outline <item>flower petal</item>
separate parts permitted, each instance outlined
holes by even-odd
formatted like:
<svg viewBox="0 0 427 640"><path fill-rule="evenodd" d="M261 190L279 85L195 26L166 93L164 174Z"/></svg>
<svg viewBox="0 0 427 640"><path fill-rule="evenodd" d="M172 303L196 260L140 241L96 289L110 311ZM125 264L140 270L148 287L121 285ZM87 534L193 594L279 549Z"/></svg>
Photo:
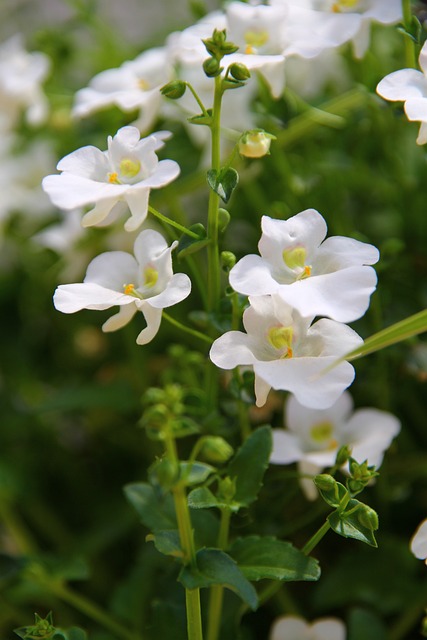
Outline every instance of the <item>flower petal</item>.
<svg viewBox="0 0 427 640"><path fill-rule="evenodd" d="M126 221L124 227L126 231L131 232L138 229L147 217L149 195L150 191L149 188L141 188L140 186L137 188L129 188L125 196L125 199L129 207L132 216Z"/></svg>
<svg viewBox="0 0 427 640"><path fill-rule="evenodd" d="M129 323L138 310L137 305L130 305L121 306L118 313L109 318L102 326L102 330L105 332L112 332L122 328Z"/></svg>
<svg viewBox="0 0 427 640"><path fill-rule="evenodd" d="M160 327L162 314L162 310L160 309L154 308L148 304L143 304L140 308L144 316L145 320L147 324L146 328L141 331L138 336L136 340L138 345L144 345L150 342L156 335Z"/></svg>
<svg viewBox="0 0 427 640"><path fill-rule="evenodd" d="M55 308L64 313L74 313L83 309L102 310L109 308L116 305L127 305L135 302L135 298L106 288L94 283L79 283L75 284L61 285L56 289L53 300Z"/></svg>
<svg viewBox="0 0 427 640"><path fill-rule="evenodd" d="M123 286L130 284L136 285L138 274L138 266L134 257L128 253L121 251L106 252L94 258L89 265L87 271L84 281L86 283L94 283L106 288L119 292L123 292Z"/></svg>
<svg viewBox="0 0 427 640"><path fill-rule="evenodd" d="M344 624L342 621L335 618L326 618L314 622L311 626L311 629L316 640L346 640L346 629Z"/></svg>
<svg viewBox="0 0 427 640"><path fill-rule="evenodd" d="M147 300L148 304L158 309L163 309L178 303L185 299L191 293L191 280L186 274L178 273L172 276L165 289L159 294Z"/></svg>
<svg viewBox="0 0 427 640"><path fill-rule="evenodd" d="M410 547L411 552L419 559L427 559L427 518L419 526L413 536L411 540Z"/></svg>
<svg viewBox="0 0 427 640"><path fill-rule="evenodd" d="M411 98L427 97L427 80L423 73L414 69L402 69L392 73L383 78L377 86L377 93L382 97L391 101L405 101Z"/></svg>

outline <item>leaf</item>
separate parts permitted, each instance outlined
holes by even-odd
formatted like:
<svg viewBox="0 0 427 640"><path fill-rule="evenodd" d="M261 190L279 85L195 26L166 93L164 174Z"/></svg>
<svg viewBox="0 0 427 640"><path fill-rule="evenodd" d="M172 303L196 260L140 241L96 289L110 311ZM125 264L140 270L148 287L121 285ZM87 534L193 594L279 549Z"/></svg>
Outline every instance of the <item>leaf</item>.
<svg viewBox="0 0 427 640"><path fill-rule="evenodd" d="M226 474L232 478L236 478L236 492L232 501L246 507L255 500L262 485L263 477L268 465L272 447L271 427L267 426L258 428L250 435L239 449L226 470Z"/></svg>
<svg viewBox="0 0 427 640"><path fill-rule="evenodd" d="M211 126L212 122L212 111L213 110L209 109L207 111L207 115L203 113L187 118L188 122L192 124L199 125L204 125Z"/></svg>
<svg viewBox="0 0 427 640"><path fill-rule="evenodd" d="M256 591L240 570L235 562L229 555L218 549L202 549L196 555L197 568L188 566L183 568L180 574L179 579L186 589L204 588L216 585L220 585L231 590L239 596L251 609L255 610L258 605L258 600Z"/></svg>
<svg viewBox="0 0 427 640"><path fill-rule="evenodd" d="M374 547L378 546L374 535L372 529L368 527L363 523L364 509L367 506L355 499L349 501L345 512L341 513L336 511L331 514L327 518L332 529L338 534L344 537L356 539ZM347 512L352 511L351 514ZM371 511L369 507L367 509Z"/></svg>
<svg viewBox="0 0 427 640"><path fill-rule="evenodd" d="M328 474L322 474L319 476L315 476L314 482L319 492L326 503L335 508L339 506L342 500L348 493L346 487L340 483L336 481L333 477ZM328 479L328 483L324 482L325 475Z"/></svg>
<svg viewBox="0 0 427 640"><path fill-rule="evenodd" d="M71 627L70 629L64 630L57 629L53 637L53 640L58 640L62 639L67 640L87 640L87 636L86 632L81 629L77 627Z"/></svg>
<svg viewBox="0 0 427 640"><path fill-rule="evenodd" d="M237 512L241 508L241 504L232 500L229 502L219 500L207 487L198 487L190 492L188 496L188 505L194 509L203 509L215 507L219 509L227 509L233 512Z"/></svg>
<svg viewBox="0 0 427 640"><path fill-rule="evenodd" d="M125 496L135 509L140 517L142 522L149 530L153 531L177 529L177 525L173 501L171 495L165 495L160 491L145 483L134 483L129 484L124 487Z"/></svg>
<svg viewBox="0 0 427 640"><path fill-rule="evenodd" d="M239 180L239 176L236 170L230 167L225 169L221 169L218 173L216 170L212 169L207 172L207 181L209 185L217 195L219 195L224 202L227 203L237 185Z"/></svg>
<svg viewBox="0 0 427 640"><path fill-rule="evenodd" d="M277 540L273 537L250 536L245 538L240 538L234 542L229 552L247 579L253 581L257 581L261 579L268 579L286 581L316 581L320 576L320 570L317 560L306 556L289 542Z"/></svg>
<svg viewBox="0 0 427 640"><path fill-rule="evenodd" d="M210 465L205 463L197 462L192 462L192 463L183 460L180 464L180 479L184 480L185 477L185 485L188 486L202 483L216 470Z"/></svg>
<svg viewBox="0 0 427 640"><path fill-rule="evenodd" d="M177 255L180 259L196 252L206 246L210 241L207 236L205 227L201 223L197 223L189 227L189 231L195 233L199 237L195 238L185 233L180 238L177 249Z"/></svg>
<svg viewBox="0 0 427 640"><path fill-rule="evenodd" d="M148 541L153 541L156 548L159 552L165 555L170 555L176 557L182 557L183 553L181 548L179 534L178 530L167 530L165 531L157 531L153 534L148 535L146 539Z"/></svg>

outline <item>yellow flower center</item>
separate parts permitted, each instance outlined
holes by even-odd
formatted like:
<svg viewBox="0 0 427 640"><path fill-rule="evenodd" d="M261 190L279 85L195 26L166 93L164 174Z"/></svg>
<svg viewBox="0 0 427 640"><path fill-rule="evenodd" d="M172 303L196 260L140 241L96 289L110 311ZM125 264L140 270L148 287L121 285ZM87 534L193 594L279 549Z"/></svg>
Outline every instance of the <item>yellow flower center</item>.
<svg viewBox="0 0 427 640"><path fill-rule="evenodd" d="M247 31L244 36L245 41L246 43L245 54L252 54L256 53L257 49L263 46L268 42L269 38L269 34L265 31L259 32L251 31Z"/></svg>
<svg viewBox="0 0 427 640"><path fill-rule="evenodd" d="M327 450L334 450L338 446L338 442L332 437L334 429L332 422L324 421L326 422L321 422L315 425L311 428L310 433L312 440L319 444L327 444Z"/></svg>
<svg viewBox="0 0 427 640"><path fill-rule="evenodd" d="M271 327L268 332L268 339L271 345L277 350L284 351L280 358L292 358L293 356L292 342L293 338L293 329L290 325L290 327L279 326L280 327Z"/></svg>
<svg viewBox="0 0 427 640"><path fill-rule="evenodd" d="M135 290L135 286L132 282L128 284L124 284L123 287L124 293L125 295L129 295L139 299L143 299L143 297L139 292Z"/></svg>
<svg viewBox="0 0 427 640"><path fill-rule="evenodd" d="M158 280L158 272L155 268L151 267L146 267L144 271L144 275L145 285L147 287L154 287Z"/></svg>
<svg viewBox="0 0 427 640"><path fill-rule="evenodd" d="M141 79L138 80L138 87L143 91L145 91L149 89L149 84L146 80L141 78Z"/></svg>
<svg viewBox="0 0 427 640"><path fill-rule="evenodd" d="M113 172L108 174L108 179L109 183L116 184L120 184L120 182L118 178L118 174L117 172Z"/></svg>
<svg viewBox="0 0 427 640"><path fill-rule="evenodd" d="M285 249L282 254L283 259L287 267L293 270L297 269L301 270L301 271L297 278L298 280L303 279L311 275L311 266L305 264L306 256L306 251L304 247L297 247L290 249Z"/></svg>
<svg viewBox="0 0 427 640"><path fill-rule="evenodd" d="M358 4L359 0L337 0L339 1L333 3L332 7L332 11L336 13L338 13L346 9L350 9L354 8Z"/></svg>
<svg viewBox="0 0 427 640"><path fill-rule="evenodd" d="M134 178L139 172L141 167L141 163L137 160L130 158L123 158L119 165L119 170L121 175L125 178Z"/></svg>

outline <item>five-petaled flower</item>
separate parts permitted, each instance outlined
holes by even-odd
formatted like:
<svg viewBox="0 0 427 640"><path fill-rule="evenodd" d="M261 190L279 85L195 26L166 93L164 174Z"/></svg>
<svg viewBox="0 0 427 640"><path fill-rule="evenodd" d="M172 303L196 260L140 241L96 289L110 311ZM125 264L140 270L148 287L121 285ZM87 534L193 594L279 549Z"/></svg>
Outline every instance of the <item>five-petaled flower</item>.
<svg viewBox="0 0 427 640"><path fill-rule="evenodd" d="M325 220L315 209L308 209L285 221L272 219L267 216L262 217L262 235L258 246L261 256L247 254L230 270L230 285L239 293L253 296L258 295L277 294L296 309L303 316L326 316L341 322L350 322L361 317L368 307L370 296L376 287L377 277L373 267L367 266L376 263L380 255L374 246L350 238L335 236L324 240L327 229Z"/></svg>
<svg viewBox="0 0 427 640"><path fill-rule="evenodd" d="M352 457L361 463L367 460L368 464L377 468L381 465L384 453L400 430L400 421L390 413L373 408L360 408L353 412L353 402L349 392L344 392L332 406L323 410L314 410L301 405L293 395L287 399L285 411L285 429L273 429L273 447L270 462L274 464L289 464L297 462L300 473L315 475L325 468L334 466L338 449L345 445L350 447ZM309 499L315 499L318 495L317 489L309 479L302 478L301 483L302 488Z"/></svg>
<svg viewBox="0 0 427 640"><path fill-rule="evenodd" d="M124 202L128 205L131 215L125 224L126 231L136 231L147 217L150 189L163 187L176 178L180 171L179 166L175 161L167 159L159 161L156 152L171 134L165 131L158 132L140 140L139 129L129 126L120 129L115 136L108 138L108 151L103 152L93 146L86 146L71 153L58 162L57 169L63 173L45 177L42 186L56 206L68 210L93 204L96 206L83 217L83 226L95 226L110 220L112 216L118 212L118 206Z"/></svg>
<svg viewBox="0 0 427 640"><path fill-rule="evenodd" d="M422 48L419 57L419 64L422 71L409 68L396 71L383 78L377 86L377 93L386 100L393 101L400 101L404 102L404 110L409 120L421 122L416 144L422 145L427 143L427 41Z"/></svg>
<svg viewBox="0 0 427 640"><path fill-rule="evenodd" d="M210 353L211 360L220 368L231 369L239 365L252 366L255 374L255 393L257 406L263 406L271 389L292 391L304 406L323 409L333 404L354 379L354 369L348 362L344 361L326 371L336 360L362 343L362 339L348 326L329 319L323 318L312 324L314 317L304 318L278 296L249 296L250 307L246 309L243 315L243 322L246 332L234 331L226 332L213 343Z"/></svg>
<svg viewBox="0 0 427 640"><path fill-rule="evenodd" d="M173 274L171 253L177 242L168 247L166 240L155 230L144 230L137 236L134 247L134 255L120 251L107 252L98 256L90 263L83 283L62 285L57 288L54 297L54 304L57 309L65 313L73 313L83 309L104 310L114 306L120 306L119 312L104 323L102 329L107 332L118 330L127 324L139 310L143 313L147 326L139 334L136 341L140 346L146 344L154 338L159 329L163 309L180 302L190 294L191 284L189 277L182 273Z"/></svg>

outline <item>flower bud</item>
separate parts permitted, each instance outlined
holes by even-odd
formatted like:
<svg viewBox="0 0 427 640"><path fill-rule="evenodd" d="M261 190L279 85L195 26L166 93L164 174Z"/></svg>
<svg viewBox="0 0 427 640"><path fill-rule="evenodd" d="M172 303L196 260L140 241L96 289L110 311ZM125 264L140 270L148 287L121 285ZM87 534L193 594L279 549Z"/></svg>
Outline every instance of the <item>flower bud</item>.
<svg viewBox="0 0 427 640"><path fill-rule="evenodd" d="M225 209L223 208L219 208L218 215L218 222L219 230L220 232L224 232L228 225L230 221L230 216L229 212Z"/></svg>
<svg viewBox="0 0 427 640"><path fill-rule="evenodd" d="M214 56L206 59L203 63L203 70L207 76L212 78L217 76L221 73L222 69L218 60Z"/></svg>
<svg viewBox="0 0 427 640"><path fill-rule="evenodd" d="M236 492L236 484L235 479L232 479L228 476L219 482L218 493L218 498L226 502L231 502Z"/></svg>
<svg viewBox="0 0 427 640"><path fill-rule="evenodd" d="M232 269L236 263L236 257L232 252L228 251L225 251L221 252L221 263L224 270L228 271Z"/></svg>
<svg viewBox="0 0 427 640"><path fill-rule="evenodd" d="M204 438L201 454L207 460L214 463L224 463L234 454L234 450L222 437L214 436Z"/></svg>
<svg viewBox="0 0 427 640"><path fill-rule="evenodd" d="M362 505L364 506L358 512L358 519L360 523L371 531L376 531L379 527L379 523L378 516L375 510L370 507L366 505Z"/></svg>
<svg viewBox="0 0 427 640"><path fill-rule="evenodd" d="M238 143L239 151L240 155L250 158L259 158L269 154L269 151L272 139L276 138L262 130L252 130L243 134Z"/></svg>
<svg viewBox="0 0 427 640"><path fill-rule="evenodd" d="M160 90L163 95L168 98L173 100L181 98L184 94L187 86L185 82L180 80L174 80L163 86Z"/></svg>
<svg viewBox="0 0 427 640"><path fill-rule="evenodd" d="M322 491L329 491L334 489L337 483L335 479L331 475L327 474L320 474L315 476L313 480L318 489Z"/></svg>
<svg viewBox="0 0 427 640"><path fill-rule="evenodd" d="M336 460L335 464L340 467L346 463L350 457L352 452L351 448L347 445L343 445L338 451L336 456Z"/></svg>
<svg viewBox="0 0 427 640"><path fill-rule="evenodd" d="M240 63L233 63L229 68L230 73L233 78L239 81L244 81L250 78L251 75L249 69L244 64Z"/></svg>

